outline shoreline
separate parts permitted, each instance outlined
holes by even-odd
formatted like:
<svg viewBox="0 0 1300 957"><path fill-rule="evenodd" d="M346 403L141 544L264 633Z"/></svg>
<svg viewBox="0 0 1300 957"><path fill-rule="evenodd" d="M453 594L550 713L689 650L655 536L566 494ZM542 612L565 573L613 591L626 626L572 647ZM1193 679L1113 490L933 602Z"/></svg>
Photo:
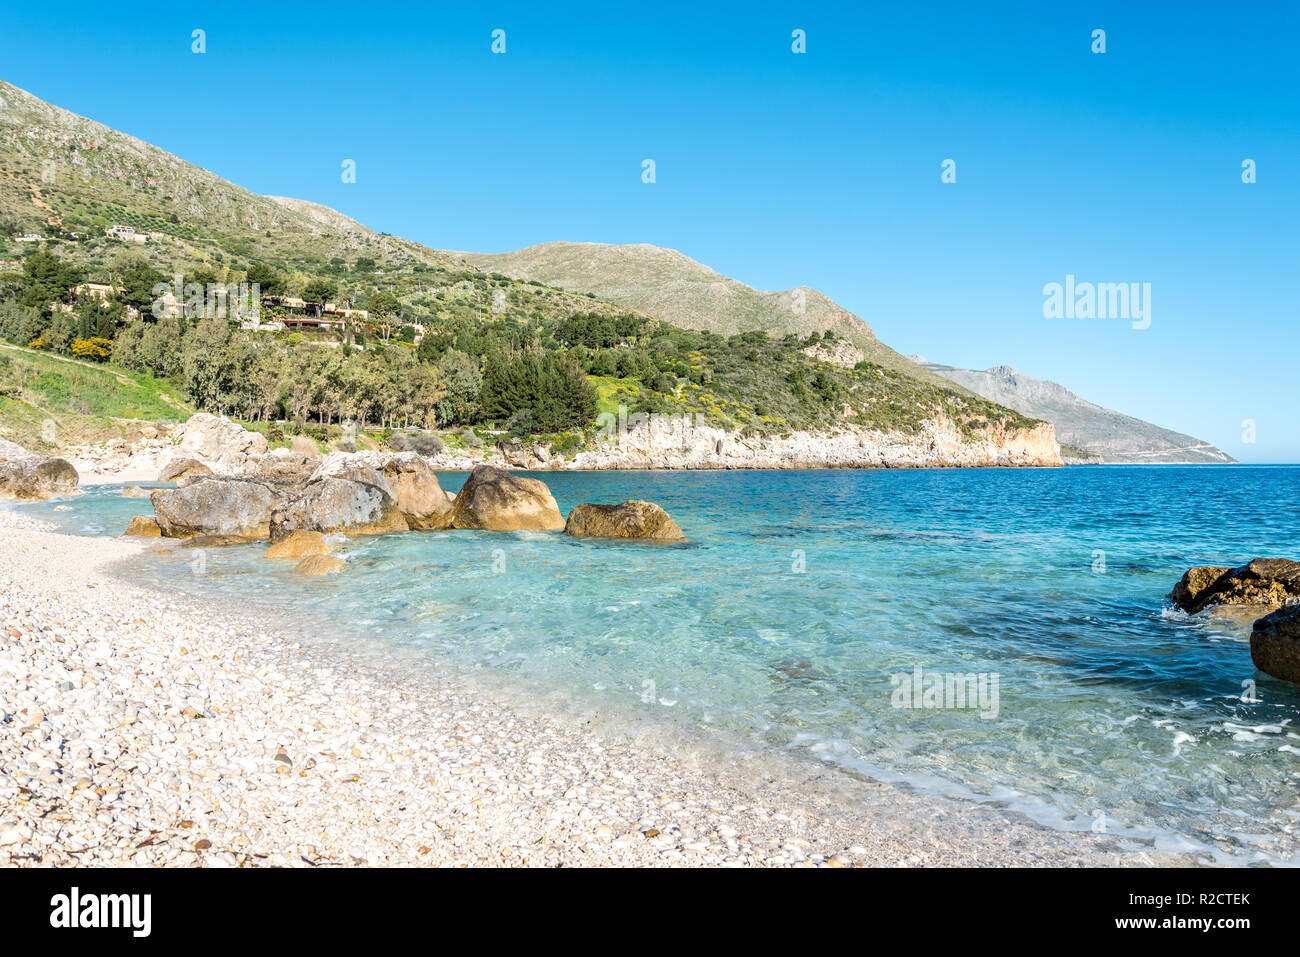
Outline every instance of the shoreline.
<svg viewBox="0 0 1300 957"><path fill-rule="evenodd" d="M1110 462L1096 463L1072 462L1061 466L1039 465L869 465L847 466L822 465L765 467L761 466L684 467L678 466L647 467L643 466L522 468L507 467L510 471L530 475L544 475L550 473L636 472L799 471L948 471L1009 470L1020 471L1053 470L1084 467L1133 468L1165 467L1176 468L1234 468L1246 463L1146 462ZM138 469L118 472L79 472L79 487L150 485L174 486L176 482L159 482L156 470ZM437 458L429 458L430 466L438 472L470 472L471 465L450 466L441 464ZM1294 467L1297 463L1249 463L1253 467Z"/></svg>
<svg viewBox="0 0 1300 957"><path fill-rule="evenodd" d="M611 740L571 716L525 715L486 690L426 666L415 679L338 647L315 646L268 619L178 592L157 591L124 581L121 561L146 553L157 543L58 534L25 516L0 507L0 690L9 732L0 744L0 864L591 866L1043 866L1196 864L1198 860L1117 835L1051 829L987 803L922 794L900 785L867 781L813 761L731 755L728 759Z"/></svg>

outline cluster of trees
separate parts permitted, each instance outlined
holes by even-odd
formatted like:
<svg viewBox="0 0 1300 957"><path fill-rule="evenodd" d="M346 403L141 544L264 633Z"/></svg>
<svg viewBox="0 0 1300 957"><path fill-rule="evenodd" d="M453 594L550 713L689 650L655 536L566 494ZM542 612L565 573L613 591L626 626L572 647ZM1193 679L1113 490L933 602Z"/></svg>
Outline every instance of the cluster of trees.
<svg viewBox="0 0 1300 957"><path fill-rule="evenodd" d="M95 303L82 302L68 310L60 308L47 315L34 308L10 301L0 304L0 338L26 346L44 349L63 355L77 355L101 360L107 358L107 353L101 354L95 350L87 351L86 342L93 339L108 342L115 335L119 316L124 313L121 307L102 307Z"/></svg>
<svg viewBox="0 0 1300 957"><path fill-rule="evenodd" d="M561 320L553 331L555 340L565 346L582 346L594 349L609 348L636 338L642 332L645 322L632 314L614 316L596 313L578 313Z"/></svg>
<svg viewBox="0 0 1300 957"><path fill-rule="evenodd" d="M555 352L513 354L513 356L494 354L488 360L483 372L480 400L482 414L491 419L510 420L527 412L527 419L514 422L512 430L522 432L558 432L591 421L597 413L596 395L585 374L564 356Z"/></svg>
<svg viewBox="0 0 1300 957"><path fill-rule="evenodd" d="M246 331L230 318L151 316L155 286L172 281L140 258L125 259L113 268L110 283L122 291L106 300L71 293L85 275L60 257L42 251L27 258L21 275L4 277L0 285L0 337L27 346L113 363L174 382L199 408L251 421L287 418L302 427L311 420L325 425L346 420L389 427L526 424L535 431L561 431L589 425L596 413L595 394L578 363L559 350L548 335L545 345L535 328L499 318L479 324L463 317L413 347L414 329L391 344L374 341L363 350L293 334ZM368 303L372 321L390 332L403 307L391 293L379 292ZM287 291L286 277L272 268L253 263L245 278L271 296ZM300 295L318 308L337 294L337 283L322 277L311 280ZM186 274L184 282L205 285L222 280L202 268ZM127 322L127 306L138 308L140 320Z"/></svg>
<svg viewBox="0 0 1300 957"><path fill-rule="evenodd" d="M310 420L325 425L346 420L365 425L434 427L437 423L436 407L445 394L435 367L420 362L408 348L330 349L240 330L224 319L203 319L194 324L172 318L151 322L132 322L123 327L113 344L114 361L128 369L147 372L179 382L193 403L206 410L250 421L289 419L301 428Z"/></svg>

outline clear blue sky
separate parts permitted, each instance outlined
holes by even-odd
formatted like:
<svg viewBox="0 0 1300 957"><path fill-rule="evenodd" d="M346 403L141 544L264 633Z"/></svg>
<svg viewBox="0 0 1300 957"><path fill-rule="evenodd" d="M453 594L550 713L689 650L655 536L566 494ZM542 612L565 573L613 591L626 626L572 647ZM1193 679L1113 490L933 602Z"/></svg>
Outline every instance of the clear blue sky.
<svg viewBox="0 0 1300 957"><path fill-rule="evenodd" d="M142 138L255 191L322 201L375 228L442 248L498 252L554 239L663 244L761 289L815 286L870 322L883 341L902 352L978 369L1001 363L1063 383L1085 398L1206 439L1244 461L1300 461L1300 417L1297 413L1300 138L1300 15L1295 4L1052 4L874 4L810 9L806 3L676 4L639 4L176 4L11 6L0 25L0 76L44 99ZM1136 331L1123 319L1044 319L1042 287L1070 273L1085 281L1152 283L1152 326ZM207 54L190 53L193 29L207 30ZM790 52L793 29L807 31L807 54ZM490 32L505 29L507 53L492 55ZM657 161L657 183L641 183L642 159ZM957 183L940 183L940 163L956 160ZM1258 183L1240 182L1244 158L1256 160ZM342 160L357 161L357 183L340 182ZM1090 52L1093 29L1106 30L1107 53ZM1257 443L1242 443L1242 420L1255 420Z"/></svg>

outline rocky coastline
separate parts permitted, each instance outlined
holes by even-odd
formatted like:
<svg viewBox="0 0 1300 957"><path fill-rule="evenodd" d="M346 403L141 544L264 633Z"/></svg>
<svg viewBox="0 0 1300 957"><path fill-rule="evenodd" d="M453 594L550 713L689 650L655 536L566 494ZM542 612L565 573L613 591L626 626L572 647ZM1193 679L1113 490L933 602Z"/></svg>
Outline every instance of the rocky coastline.
<svg viewBox="0 0 1300 957"><path fill-rule="evenodd" d="M615 426L578 451L566 455L554 451L550 444L502 437L499 444L475 448L451 448L423 457L434 470L470 470L482 464L525 470L915 468L1006 467L1058 467L1064 465L1053 428L1045 423L1031 429L988 428L972 437L947 420L928 420L914 433L886 432L849 428L827 433L794 432L784 436L756 436L668 417L651 417ZM225 418L199 413L182 425L150 424L133 431L130 437L64 451L85 484L178 480L198 467L216 474L233 474L257 465L269 451L265 435L247 430Z"/></svg>

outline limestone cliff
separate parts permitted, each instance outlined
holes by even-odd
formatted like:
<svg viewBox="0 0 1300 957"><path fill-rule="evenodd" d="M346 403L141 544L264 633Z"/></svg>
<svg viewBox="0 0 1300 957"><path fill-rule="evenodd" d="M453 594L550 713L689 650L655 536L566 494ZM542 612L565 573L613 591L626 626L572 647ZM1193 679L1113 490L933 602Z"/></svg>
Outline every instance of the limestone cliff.
<svg viewBox="0 0 1300 957"><path fill-rule="evenodd" d="M590 451L578 452L568 464L550 466L574 469L708 469L751 468L768 469L911 467L978 467L997 466L1052 467L1063 465L1052 425L1044 423L1029 429L990 427L977 437L964 436L951 422L927 420L915 434L848 429L830 433L795 432L783 437L747 436L706 426L675 428L671 422L651 421L638 424Z"/></svg>

